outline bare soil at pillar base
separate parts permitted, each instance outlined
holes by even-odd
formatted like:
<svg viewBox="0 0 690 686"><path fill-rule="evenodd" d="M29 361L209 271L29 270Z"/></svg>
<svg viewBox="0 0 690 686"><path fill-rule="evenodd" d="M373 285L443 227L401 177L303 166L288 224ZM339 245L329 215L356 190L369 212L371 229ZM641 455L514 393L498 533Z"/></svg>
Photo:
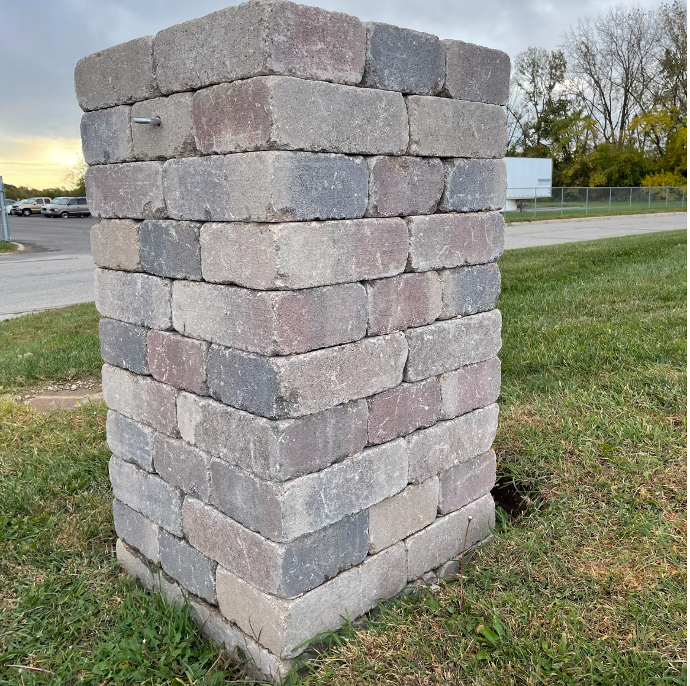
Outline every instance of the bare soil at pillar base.
<svg viewBox="0 0 690 686"><path fill-rule="evenodd" d="M465 568L464 591L456 580L383 605L365 622L324 638L327 647L294 682L301 684L427 684L592 683L607 685L683 684L685 608L685 232L670 232L508 252L502 259L504 324L502 418L496 445L501 490L495 496L513 516L500 516L494 544L479 552ZM0 682L11 684L173 684L234 684L243 674L201 638L186 612L138 589L115 565L103 404L42 414L3 396L0 407ZM100 369L96 316L90 305L0 323L0 392L15 394L63 379L92 378Z"/></svg>

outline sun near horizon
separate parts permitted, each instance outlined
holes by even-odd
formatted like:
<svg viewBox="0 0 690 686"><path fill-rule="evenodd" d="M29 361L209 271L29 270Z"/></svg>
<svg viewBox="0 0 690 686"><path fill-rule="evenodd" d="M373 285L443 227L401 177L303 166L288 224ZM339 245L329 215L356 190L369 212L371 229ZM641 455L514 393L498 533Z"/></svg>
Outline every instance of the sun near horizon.
<svg viewBox="0 0 690 686"><path fill-rule="evenodd" d="M0 138L0 175L3 179L4 183L38 189L59 187L64 185L67 171L80 161L82 154L80 139L31 137L32 138Z"/></svg>

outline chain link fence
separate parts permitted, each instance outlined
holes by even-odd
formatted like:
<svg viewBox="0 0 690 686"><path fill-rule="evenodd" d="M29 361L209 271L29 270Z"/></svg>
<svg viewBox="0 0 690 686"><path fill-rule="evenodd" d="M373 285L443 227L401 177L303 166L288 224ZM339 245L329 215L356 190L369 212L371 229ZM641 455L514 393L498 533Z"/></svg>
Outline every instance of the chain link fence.
<svg viewBox="0 0 690 686"><path fill-rule="evenodd" d="M585 216L586 215L642 213L650 211L679 211L687 209L687 187L538 187L536 188L508 188L506 205L503 211L507 220L524 219L532 217L549 218Z"/></svg>

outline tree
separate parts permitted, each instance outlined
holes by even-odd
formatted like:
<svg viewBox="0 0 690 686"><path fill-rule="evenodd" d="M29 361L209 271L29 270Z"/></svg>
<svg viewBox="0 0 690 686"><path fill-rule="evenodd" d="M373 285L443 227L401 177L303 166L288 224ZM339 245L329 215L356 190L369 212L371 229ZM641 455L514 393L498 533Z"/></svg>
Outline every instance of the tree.
<svg viewBox="0 0 690 686"><path fill-rule="evenodd" d="M596 123L603 141L620 146L628 145L629 127L634 118L652 107L657 97L657 89L661 72L663 23L659 12L620 4L594 20L586 18L565 33L563 49L569 63L568 79L570 95Z"/></svg>
<svg viewBox="0 0 690 686"><path fill-rule="evenodd" d="M69 194L76 196L85 196L85 176L88 166L81 155L77 155L75 163L67 169L63 178L63 182L66 188L70 190Z"/></svg>

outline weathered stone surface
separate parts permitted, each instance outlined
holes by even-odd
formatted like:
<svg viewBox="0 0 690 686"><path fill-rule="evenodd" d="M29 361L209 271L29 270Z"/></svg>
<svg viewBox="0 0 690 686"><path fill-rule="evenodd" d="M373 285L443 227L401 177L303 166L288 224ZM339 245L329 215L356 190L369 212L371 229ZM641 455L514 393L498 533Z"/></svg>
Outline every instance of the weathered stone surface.
<svg viewBox="0 0 690 686"><path fill-rule="evenodd" d="M435 212L444 188L444 170L442 162L438 159L403 156L390 157L382 156L367 159L370 170L369 189L369 197L366 215L373 217L405 216L431 214Z"/></svg>
<svg viewBox="0 0 690 686"><path fill-rule="evenodd" d="M88 165L109 164L130 161L134 159L131 126L131 106L119 106L108 109L85 113L81 120L81 129L82 149L84 160Z"/></svg>
<svg viewBox="0 0 690 686"><path fill-rule="evenodd" d="M190 545L263 591L282 597L292 597L318 586L341 571L362 561L366 555L368 544L368 520L366 512L345 518L321 530L304 536L288 544L275 543L244 527L215 509L189 496L184 502L183 513L184 530Z"/></svg>
<svg viewBox="0 0 690 686"><path fill-rule="evenodd" d="M129 41L92 54L79 60L75 69L74 80L77 99L81 108L86 111L106 108L122 104L127 104L154 97L160 94L155 77L153 61L153 36L147 36Z"/></svg>
<svg viewBox="0 0 690 686"><path fill-rule="evenodd" d="M406 263L408 238L406 224L400 219L356 219L339 221L273 224L215 223L205 224L201 230L201 255L204 280L223 283L234 283L241 286L258 289L298 289L393 276L403 271Z"/></svg>
<svg viewBox="0 0 690 686"><path fill-rule="evenodd" d="M373 554L391 546L432 523L436 518L439 494L439 480L435 476L420 484L409 486L397 494L375 505L369 509L369 533L370 543L369 552Z"/></svg>
<svg viewBox="0 0 690 686"><path fill-rule="evenodd" d="M205 342L185 337L174 333L151 330L148 334L148 364L152 375L155 379L180 389L203 395L207 395L206 376L206 363L209 344Z"/></svg>
<svg viewBox="0 0 690 686"><path fill-rule="evenodd" d="M253 631L263 645L275 654L283 657L294 656L306 648L302 646L317 634L338 628L345 623L346 617L353 618L365 613L383 599L392 597L404 587L406 582L406 562L404 545L400 544L370 558L355 568L343 573L319 587L293 600L284 600L276 598L260 591L235 574L219 567L217 574L217 585L219 606L223 614L245 631Z"/></svg>
<svg viewBox="0 0 690 686"><path fill-rule="evenodd" d="M181 440L170 438L161 434L156 434L153 445L153 463L156 471L167 483L180 489L186 493L208 502L210 497L210 470L211 456Z"/></svg>
<svg viewBox="0 0 690 686"><path fill-rule="evenodd" d="M379 444L406 435L417 429L427 427L436 423L440 417L440 386L437 378L432 378L416 383L404 383L397 387L374 396L368 399L369 416L368 427L368 443Z"/></svg>
<svg viewBox="0 0 690 686"><path fill-rule="evenodd" d="M113 410L109 410L107 414L106 427L106 438L108 446L113 453L122 459L134 463L148 471L154 471L153 462L153 441L155 433L151 427L139 423Z"/></svg>
<svg viewBox="0 0 690 686"><path fill-rule="evenodd" d="M102 371L103 397L109 408L125 416L148 425L169 435L177 436L176 406L177 390L150 378L137 375L120 368L105 364Z"/></svg>
<svg viewBox="0 0 690 686"><path fill-rule="evenodd" d="M139 230L140 222L129 220L104 219L92 227L90 236L91 240L91 251L94 262L97 266L114 270L141 271L139 247Z"/></svg>
<svg viewBox="0 0 690 686"><path fill-rule="evenodd" d="M270 420L244 412L215 401L183 393L178 398L178 421L181 434L186 441L230 463L255 474L260 478L275 481L283 481L322 469L332 463L360 452L367 442L367 406L364 400L354 401L323 412L298 419Z"/></svg>
<svg viewBox="0 0 690 686"><path fill-rule="evenodd" d="M401 94L280 76L266 76L217 86L197 92L194 97L194 125L197 144L202 152L219 154L260 150L298 150L355 154L403 154L407 149L409 137L406 106Z"/></svg>
<svg viewBox="0 0 690 686"><path fill-rule="evenodd" d="M199 241L199 233L200 225L194 222L165 220L147 220L142 223L139 230L141 261L143 269L149 273L170 278L200 280L202 276L201 271L201 259Z"/></svg>
<svg viewBox="0 0 690 686"><path fill-rule="evenodd" d="M390 278L377 280L367 283L368 313L369 320L367 333L371 336L384 334L432 323L441 315L441 287L439 279L435 271L415 274L404 274Z"/></svg>
<svg viewBox="0 0 690 686"><path fill-rule="evenodd" d="M426 95L435 95L442 89L445 77L445 50L439 39L435 36L383 23L371 22L365 24L367 37L367 49L363 85L374 88Z"/></svg>
<svg viewBox="0 0 690 686"><path fill-rule="evenodd" d="M407 437L409 465L408 481L418 483L442 471L447 470L480 454L487 452L491 447L496 432L498 419L498 406L494 404L461 416L455 419L440 422L429 428L420 430ZM431 564L427 569L434 568Z"/></svg>
<svg viewBox="0 0 690 686"><path fill-rule="evenodd" d="M492 358L482 362L472 364L444 374L440 376L441 394L442 400L441 407L442 419L449 419L488 405L495 402L498 398L500 391L501 373L501 364L499 358Z"/></svg>
<svg viewBox="0 0 690 686"><path fill-rule="evenodd" d="M116 552L117 560L129 575L136 577L145 588L150 589L154 587L155 581L154 575L156 568L148 560L144 561L140 556L135 553L133 548L129 548L123 540L118 538L116 542Z"/></svg>
<svg viewBox="0 0 690 686"><path fill-rule="evenodd" d="M102 318L99 323L99 332L101 356L105 362L128 369L138 374L150 374L147 360L147 348L146 341L148 329L128 323L106 318Z"/></svg>
<svg viewBox="0 0 690 686"><path fill-rule="evenodd" d="M446 90L451 97L462 100L484 102L504 106L508 102L510 75L510 58L505 52L455 40L443 40L446 52Z"/></svg>
<svg viewBox="0 0 690 686"><path fill-rule="evenodd" d="M159 538L161 530L158 525L118 500L113 500L113 515L116 534L129 545L137 549L147 558L155 563L160 562Z"/></svg>
<svg viewBox="0 0 690 686"><path fill-rule="evenodd" d="M125 164L113 164L93 166L86 171L85 179L89 210L93 216L107 218L128 218L133 219L164 218L167 214L163 193L163 162L133 162Z"/></svg>
<svg viewBox="0 0 690 686"><path fill-rule="evenodd" d="M440 271L439 276L441 280L443 297L443 306L440 318L449 318L461 315L465 316L495 309L500 294L501 282L500 270L495 263L485 265L466 267Z"/></svg>
<svg viewBox="0 0 690 686"><path fill-rule="evenodd" d="M455 211L462 212L470 212L490 210L499 210L504 206L506 197L507 177L505 162L501 159L453 159L444 161L445 187L438 209L443 212Z"/></svg>
<svg viewBox="0 0 690 686"><path fill-rule="evenodd" d="M208 221L243 221L274 222L356 218L363 216L366 208L368 189L368 168L362 159L333 154L302 152L254 152L221 156L199 157L170 160L165 163L163 178L164 192L169 214L172 218Z"/></svg>
<svg viewBox="0 0 690 686"><path fill-rule="evenodd" d="M236 657L239 648L249 661L242 666L249 676L259 679L266 679L279 683L290 672L292 660L279 658L248 637L233 624L226 620L217 610L200 600L189 598L190 615L200 628L203 635L219 646L224 646L226 653Z"/></svg>
<svg viewBox="0 0 690 686"><path fill-rule="evenodd" d="M160 557L163 570L190 592L213 604L216 604L215 579L215 573L216 563L196 551L183 540L162 531L160 541Z"/></svg>
<svg viewBox="0 0 690 686"><path fill-rule="evenodd" d="M429 526L406 540L408 581L420 578L427 571L435 568L447 561L461 556L463 548L468 549L490 536L490 530L495 524L495 508L491 495L487 494L469 505L446 516L439 518ZM468 530L467 525L469 516L473 517Z"/></svg>
<svg viewBox="0 0 690 686"><path fill-rule="evenodd" d="M134 157L139 160L165 159L190 156L198 154L194 136L192 112L193 93L180 93L169 96L138 102L132 107L131 116L137 118L160 118L161 122L159 126L132 123L132 136Z"/></svg>
<svg viewBox="0 0 690 686"><path fill-rule="evenodd" d="M346 284L294 291L257 291L232 286L176 282L173 286L173 325L180 332L237 349L267 355L288 355L355 341L365 336L367 323L367 301L365 288L359 284Z"/></svg>
<svg viewBox="0 0 690 686"><path fill-rule="evenodd" d="M409 266L412 271L424 271L485 263L497 260L503 252L504 242L504 221L499 212L471 214L439 214L428 216L411 217L407 219L410 238Z"/></svg>
<svg viewBox="0 0 690 686"><path fill-rule="evenodd" d="M357 18L344 14L287 2L262 1L242 3L166 29L155 35L155 54L158 80L163 93L198 89L211 84L234 81L264 74L281 74L314 80L356 84L360 82L364 67L365 29Z"/></svg>
<svg viewBox="0 0 690 686"><path fill-rule="evenodd" d="M501 314L497 309L492 311L435 323L428 326L409 330L406 333L409 349L409 354L405 371L405 381L416 381L489 359L497 354L501 347Z"/></svg>
<svg viewBox="0 0 690 686"><path fill-rule="evenodd" d="M491 491L496 481L496 456L492 449L440 474L439 479L440 488L438 506L440 514L446 514L464 507Z"/></svg>
<svg viewBox="0 0 690 686"><path fill-rule="evenodd" d="M228 405L270 418L298 417L319 412L349 401L366 397L398 385L401 381L407 353L407 345L403 334L391 334L344 345L288 357L265 357L213 345L210 350L208 365L208 384L212 395Z"/></svg>
<svg viewBox="0 0 690 686"><path fill-rule="evenodd" d="M410 131L409 154L436 157L495 158L504 158L507 145L506 115L504 109L495 105L443 98L412 95L407 97L407 102Z"/></svg>
<svg viewBox="0 0 690 686"><path fill-rule="evenodd" d="M165 279L143 274L97 269L95 281L95 297L97 310L103 316L141 326L160 329L170 329L172 324L171 307L171 282Z"/></svg>
<svg viewBox="0 0 690 686"><path fill-rule="evenodd" d="M210 501L235 520L277 542L289 542L305 534L316 531L340 520L345 516L359 512L402 490L407 483L407 463L404 440L398 440L383 445L365 449L362 453L327 467L321 471L282 483L274 483L260 479L245 471L219 460L214 460L211 467L212 494Z"/></svg>
<svg viewBox="0 0 690 686"><path fill-rule="evenodd" d="M113 456L109 463L110 480L115 498L146 517L168 531L178 536L182 536L182 495L181 491L169 485L158 476L145 471L130 463Z"/></svg>

